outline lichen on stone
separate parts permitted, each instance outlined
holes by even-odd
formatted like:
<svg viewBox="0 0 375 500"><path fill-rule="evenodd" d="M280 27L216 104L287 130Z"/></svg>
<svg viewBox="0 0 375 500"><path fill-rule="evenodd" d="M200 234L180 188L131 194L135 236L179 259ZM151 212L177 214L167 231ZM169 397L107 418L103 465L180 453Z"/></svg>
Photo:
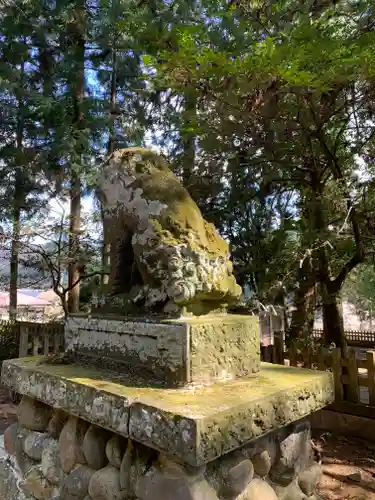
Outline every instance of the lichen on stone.
<svg viewBox="0 0 375 500"><path fill-rule="evenodd" d="M124 439L116 433L99 426L89 426L87 421L70 415L58 438L52 438L47 429L44 433L37 431L18 432L14 425L7 430L4 439L7 443L6 448L13 456L7 461L5 455L0 458L0 490L3 500L114 500L203 500L313 500L322 472L321 465L315 462L311 445L310 424L307 418L284 427L278 427L259 439L249 441L244 444L237 442L234 450L228 453L223 448L215 459L201 465L192 465L187 462L189 453L184 445L180 446L182 453L178 460L173 453L172 435L167 435L170 445L163 453L132 438ZM18 443L35 457L26 469L21 467L20 458L16 451ZM172 421L162 418L159 429L150 429L151 434L166 432ZM39 453L39 442L47 442L43 452ZM183 424L179 431L183 433L188 429ZM24 489L24 496L15 483ZM138 427L148 424L140 421ZM58 409L52 417L59 413L59 419L61 413ZM65 453L70 447L73 452Z"/></svg>
<svg viewBox="0 0 375 500"><path fill-rule="evenodd" d="M205 220L196 204L162 157L149 150L140 148L130 148L116 151L104 166L100 186L105 214L105 232L110 235L111 255L111 265L109 293L117 297L126 294L136 304L143 304L146 309L162 312L176 312L181 306L189 310L206 312L211 309L217 309L218 305L233 303L241 295L241 289L233 276L228 244L216 231L214 226Z"/></svg>

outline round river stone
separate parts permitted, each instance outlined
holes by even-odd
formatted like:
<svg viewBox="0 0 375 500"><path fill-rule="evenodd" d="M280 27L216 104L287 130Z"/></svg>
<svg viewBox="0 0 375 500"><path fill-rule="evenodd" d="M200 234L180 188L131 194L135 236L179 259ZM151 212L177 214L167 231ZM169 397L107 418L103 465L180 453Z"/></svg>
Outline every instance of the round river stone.
<svg viewBox="0 0 375 500"><path fill-rule="evenodd" d="M90 481L88 491L90 497L94 500L125 500L126 496L126 492L121 489L120 480L120 473L118 469L109 465L104 468L94 473Z"/></svg>
<svg viewBox="0 0 375 500"><path fill-rule="evenodd" d="M61 410L57 410L53 415L48 424L47 431L50 435L51 437L58 438L65 424L69 417L68 414Z"/></svg>
<svg viewBox="0 0 375 500"><path fill-rule="evenodd" d="M118 435L114 434L109 440L106 445L105 450L106 455L109 462L113 467L120 469L122 460L126 450L127 444L127 440Z"/></svg>
<svg viewBox="0 0 375 500"><path fill-rule="evenodd" d="M278 500L275 491L264 481L260 479L256 478L251 481L245 493L240 499L247 500Z"/></svg>
<svg viewBox="0 0 375 500"><path fill-rule="evenodd" d="M62 471L60 461L59 448L59 444L57 440L51 439L46 447L43 451L41 465L42 471L45 477L53 484L58 484L62 475Z"/></svg>
<svg viewBox="0 0 375 500"><path fill-rule="evenodd" d="M251 460L253 464L255 473L261 477L263 478L267 476L268 475L272 465L272 461L269 452L266 450L262 451L264 452L258 453L252 457L251 456Z"/></svg>
<svg viewBox="0 0 375 500"><path fill-rule="evenodd" d="M60 457L61 466L64 472L69 473L77 463L85 464L85 458L82 449L82 443L87 430L90 425L86 422L71 416L65 424L59 437Z"/></svg>
<svg viewBox="0 0 375 500"><path fill-rule="evenodd" d="M42 459L43 450L47 447L50 440L50 436L44 433L37 432L32 430L28 435L24 441L23 447L25 452L28 456L34 460L39 461Z"/></svg>
<svg viewBox="0 0 375 500"><path fill-rule="evenodd" d="M104 467L108 462L106 454L106 445L110 437L109 432L97 426L91 425L86 433L84 438L82 447L86 462L92 469L98 470Z"/></svg>
<svg viewBox="0 0 375 500"><path fill-rule="evenodd" d="M14 423L7 428L4 433L4 447L6 451L9 455L15 455L16 451L15 447L18 433L19 425L18 423Z"/></svg>
<svg viewBox="0 0 375 500"><path fill-rule="evenodd" d="M90 481L92 477L95 472L94 470L85 465L79 465L74 469L70 473L64 480L61 487L61 500L80 500L84 498L87 494Z"/></svg>
<svg viewBox="0 0 375 500"><path fill-rule="evenodd" d="M17 409L18 421L20 425L25 427L28 429L36 431L45 431L47 427L52 411L50 407L34 399L30 398L24 395Z"/></svg>
<svg viewBox="0 0 375 500"><path fill-rule="evenodd" d="M53 485L45 479L39 466L35 466L29 470L26 474L23 482L23 486L24 490L30 494L38 500L50 500L52 496L54 489Z"/></svg>
<svg viewBox="0 0 375 500"><path fill-rule="evenodd" d="M253 465L250 460L244 459L232 467L230 469L224 476L224 483L222 493L227 498L235 498L243 492L251 481L253 479L254 471Z"/></svg>

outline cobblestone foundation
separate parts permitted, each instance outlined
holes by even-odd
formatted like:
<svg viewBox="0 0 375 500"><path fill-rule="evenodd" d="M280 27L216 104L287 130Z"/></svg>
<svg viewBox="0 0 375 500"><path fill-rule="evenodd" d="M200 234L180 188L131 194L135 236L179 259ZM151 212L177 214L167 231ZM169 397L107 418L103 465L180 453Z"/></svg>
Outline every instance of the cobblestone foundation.
<svg viewBox="0 0 375 500"><path fill-rule="evenodd" d="M24 395L19 407L18 422L7 429L4 436L4 445L15 471L19 473L19 489L5 488L2 500L15 500L21 498L43 500L190 500L318 500L315 490L321 475L321 469L314 459L310 441L310 424L305 420L274 432L254 441L199 468L179 464L164 454L58 410Z"/></svg>

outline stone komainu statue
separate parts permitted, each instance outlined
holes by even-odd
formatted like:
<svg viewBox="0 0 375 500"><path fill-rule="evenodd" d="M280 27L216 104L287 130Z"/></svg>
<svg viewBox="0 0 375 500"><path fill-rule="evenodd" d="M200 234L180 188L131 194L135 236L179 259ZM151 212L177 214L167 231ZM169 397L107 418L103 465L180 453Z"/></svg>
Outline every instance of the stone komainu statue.
<svg viewBox="0 0 375 500"><path fill-rule="evenodd" d="M194 312L194 308L213 309L219 305L232 303L241 295L241 289L233 277L228 244L219 236L213 225L204 220L198 207L170 169L163 158L150 150L138 148L129 148L116 151L108 160L103 168L100 186L105 215L104 228L109 236L111 265L109 285L109 295L127 294L135 302L151 310L172 312L183 305Z"/></svg>

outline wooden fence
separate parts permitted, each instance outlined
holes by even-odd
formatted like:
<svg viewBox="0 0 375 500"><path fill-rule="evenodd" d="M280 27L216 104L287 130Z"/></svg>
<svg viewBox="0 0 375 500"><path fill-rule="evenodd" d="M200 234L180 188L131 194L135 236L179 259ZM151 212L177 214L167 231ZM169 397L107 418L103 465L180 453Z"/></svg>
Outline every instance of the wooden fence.
<svg viewBox="0 0 375 500"><path fill-rule="evenodd" d="M18 321L14 322L6 321L0 321L0 362L5 359L9 359L19 357L31 356L61 351L64 346L64 325L61 323L44 323L24 322Z"/></svg>
<svg viewBox="0 0 375 500"><path fill-rule="evenodd" d="M349 345L355 347L362 347L367 348L365 347L375 348L375 331L363 331L349 330L345 330L345 334L348 344ZM321 338L323 335L323 330L313 330L313 337L317 339Z"/></svg>
<svg viewBox="0 0 375 500"><path fill-rule="evenodd" d="M40 355L46 355L50 353L59 352L64 349L64 324L58 323L43 323L23 322L19 321L13 322L0 320L0 365L3 360L21 357ZM18 404L20 400L20 396L16 393L10 390L13 402Z"/></svg>
<svg viewBox="0 0 375 500"><path fill-rule="evenodd" d="M297 349L295 346L285 350L279 338L276 338L275 344L271 346L261 346L261 355L262 361L278 364L282 364L290 366L332 371L334 377L335 391L335 401L340 402L344 401L359 404L368 404L375 407L375 351L367 351L365 354L365 359L358 359L356 350L350 347L345 355L340 348L329 349L322 347L315 348Z"/></svg>
<svg viewBox="0 0 375 500"><path fill-rule="evenodd" d="M20 322L19 325L19 357L46 355L52 353L59 352L64 349L64 325L59 323L34 323Z"/></svg>
<svg viewBox="0 0 375 500"><path fill-rule="evenodd" d="M285 349L283 334L275 332L274 345L261 346L261 355L262 361L273 363L306 368L332 371L334 376L336 402L347 402L375 406L375 351L367 351L364 355L364 359L359 359L354 348L349 348L345 354L339 348L329 349L325 347L318 346L299 349L293 346L289 349ZM39 323L19 322L11 323L0 322L0 326L3 330L2 337L14 339L18 345L18 357L43 355L64 350L64 325L60 323ZM357 342L360 347L364 347L368 343L375 348L375 332L358 332L348 331L347 336L350 346ZM315 331L314 335L317 339L322 335L322 331Z"/></svg>

